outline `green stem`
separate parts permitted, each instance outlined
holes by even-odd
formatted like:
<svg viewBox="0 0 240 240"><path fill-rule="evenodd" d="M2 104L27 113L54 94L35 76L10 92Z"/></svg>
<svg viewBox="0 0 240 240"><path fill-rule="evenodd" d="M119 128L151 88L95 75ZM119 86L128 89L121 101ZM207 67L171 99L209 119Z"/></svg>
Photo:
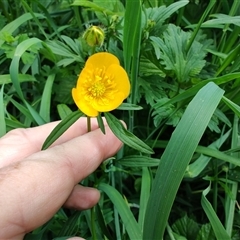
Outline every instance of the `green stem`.
<svg viewBox="0 0 240 240"><path fill-rule="evenodd" d="M115 226L116 238L117 240L121 240L121 236L120 225L118 212L114 204L114 218ZM115 180L115 176L114 172L109 173L111 174L111 184L115 189L116 187Z"/></svg>
<svg viewBox="0 0 240 240"><path fill-rule="evenodd" d="M91 117L87 116L87 131L90 132L91 132Z"/></svg>
<svg viewBox="0 0 240 240"><path fill-rule="evenodd" d="M95 207L91 208L91 222L92 234L92 238L93 240L97 240L96 230L95 225Z"/></svg>

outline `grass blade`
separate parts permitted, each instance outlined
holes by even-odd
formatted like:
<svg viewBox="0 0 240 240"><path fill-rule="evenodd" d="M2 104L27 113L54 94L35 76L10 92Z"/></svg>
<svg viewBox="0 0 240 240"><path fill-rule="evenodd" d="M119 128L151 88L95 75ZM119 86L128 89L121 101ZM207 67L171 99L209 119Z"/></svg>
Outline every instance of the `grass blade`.
<svg viewBox="0 0 240 240"><path fill-rule="evenodd" d="M127 232L131 240L132 239L133 240L142 239L142 236L140 228L133 215L123 198L119 192L113 187L109 185L104 183L100 183L98 187L99 190L101 190L106 193L116 208L125 226Z"/></svg>
<svg viewBox="0 0 240 240"><path fill-rule="evenodd" d="M41 104L40 105L40 109L39 113L42 118L47 122L50 122L50 114L51 100L52 88L55 77L55 74L50 74L52 75L49 75L46 81L42 96Z"/></svg>
<svg viewBox="0 0 240 240"><path fill-rule="evenodd" d="M162 156L153 184L151 194L149 200L145 218L143 233L143 239L162 239L173 202L180 184L185 172L186 168L190 161L195 150L215 110L223 95L224 91L213 83L209 83L199 91L188 106L181 120L177 126Z"/></svg>
<svg viewBox="0 0 240 240"><path fill-rule="evenodd" d="M209 187L203 191L201 201L202 206L210 222L214 232L217 239L218 240L231 240L230 236L227 233L219 219L212 206L208 200L207 200L206 196L209 192L211 188L210 189L210 184Z"/></svg>
<svg viewBox="0 0 240 240"><path fill-rule="evenodd" d="M0 129L0 137L1 137L6 134L6 129L5 114L5 107L3 95L4 85L1 87L0 94L0 124L1 122Z"/></svg>

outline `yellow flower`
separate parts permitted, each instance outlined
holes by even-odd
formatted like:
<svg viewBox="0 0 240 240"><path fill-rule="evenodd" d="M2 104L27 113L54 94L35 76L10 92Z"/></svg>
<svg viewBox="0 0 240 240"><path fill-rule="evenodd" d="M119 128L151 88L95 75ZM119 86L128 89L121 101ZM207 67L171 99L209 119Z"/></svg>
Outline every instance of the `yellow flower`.
<svg viewBox="0 0 240 240"><path fill-rule="evenodd" d="M94 117L98 116L99 112L107 112L115 109L128 97L130 90L130 83L126 71L121 67L118 59L114 55L104 52L93 54L88 60L79 76L77 83L77 87L72 89L72 93L73 99L76 104L81 111L85 114L90 117Z"/></svg>

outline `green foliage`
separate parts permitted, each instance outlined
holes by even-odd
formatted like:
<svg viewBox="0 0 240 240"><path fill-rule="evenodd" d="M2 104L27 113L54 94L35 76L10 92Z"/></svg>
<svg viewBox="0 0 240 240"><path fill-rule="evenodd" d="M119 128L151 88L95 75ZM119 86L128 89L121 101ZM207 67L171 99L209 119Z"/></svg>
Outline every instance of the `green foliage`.
<svg viewBox="0 0 240 240"><path fill-rule="evenodd" d="M239 166L240 68L240 47L239 43L240 25L240 1L192 0L106 0L74 0L44 1L10 0L0 2L0 136L13 129L37 126L49 122L62 119L61 123L54 129L43 145L43 149L47 148L77 120L82 114L73 103L71 92L88 57L95 52L107 51L116 55L127 72L131 82L131 93L127 100L115 111L105 114L106 120L112 130L125 144L116 156L105 161L95 172L80 184L98 187L102 192L100 202L93 210L83 211L60 209L49 222L26 235L24 239L66 239L72 236L81 236L87 239L162 239L166 240L183 239L211 240L239 239ZM101 27L104 31L105 38L102 46L90 47L83 38L83 34L90 25ZM99 125L104 133L104 123L99 115L98 120ZM128 126L127 130L118 119L124 120Z"/></svg>

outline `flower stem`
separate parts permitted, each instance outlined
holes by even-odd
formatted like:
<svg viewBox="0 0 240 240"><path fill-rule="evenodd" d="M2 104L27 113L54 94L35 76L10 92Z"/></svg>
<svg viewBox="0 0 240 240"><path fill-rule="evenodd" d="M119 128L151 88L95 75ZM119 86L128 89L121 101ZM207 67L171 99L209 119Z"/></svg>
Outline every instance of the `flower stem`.
<svg viewBox="0 0 240 240"><path fill-rule="evenodd" d="M95 207L92 207L91 210L91 222L92 234L92 238L93 240L97 240L96 232L95 225Z"/></svg>
<svg viewBox="0 0 240 240"><path fill-rule="evenodd" d="M91 132L91 117L87 116L87 131L90 132Z"/></svg>
<svg viewBox="0 0 240 240"><path fill-rule="evenodd" d="M94 208L95 207L91 208L91 226L92 238L93 240L97 240L96 234L95 223L95 213ZM87 131L90 132L91 132L91 117L87 116Z"/></svg>

